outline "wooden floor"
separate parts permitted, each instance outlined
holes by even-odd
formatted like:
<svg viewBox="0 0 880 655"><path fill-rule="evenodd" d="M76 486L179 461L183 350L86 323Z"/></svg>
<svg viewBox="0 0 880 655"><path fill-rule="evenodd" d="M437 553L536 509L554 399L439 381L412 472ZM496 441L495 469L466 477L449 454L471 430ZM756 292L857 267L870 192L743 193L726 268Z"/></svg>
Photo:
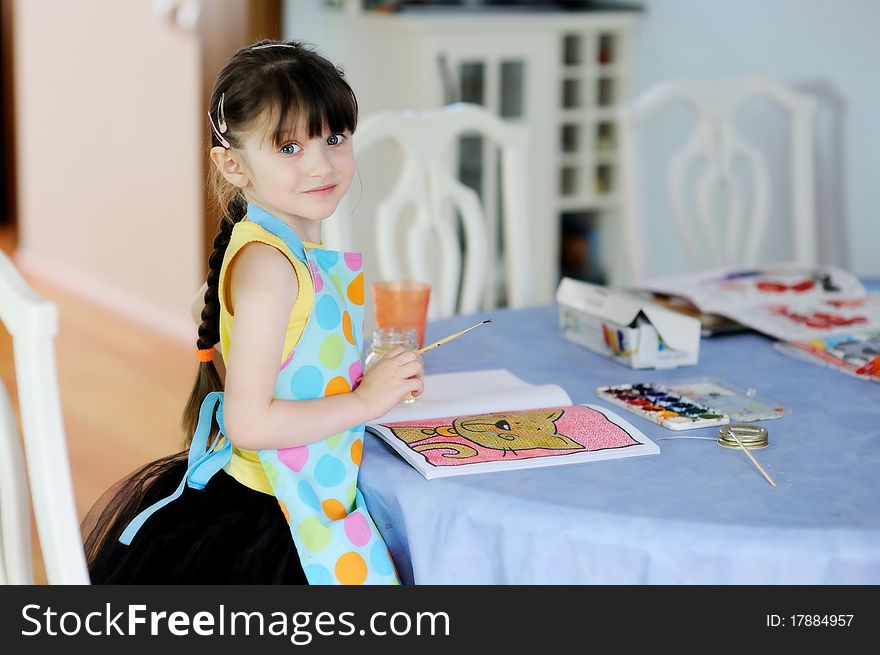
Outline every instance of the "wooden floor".
<svg viewBox="0 0 880 655"><path fill-rule="evenodd" d="M168 338L111 311L43 281L25 276L35 291L59 306L59 330L56 342L56 358L61 399L76 503L81 519L99 496L118 479L146 462L177 450L180 438L179 417L194 379L196 364L192 346ZM0 325L0 377L16 402L11 337ZM14 236L0 228L0 248L8 253L13 249ZM46 582L35 538L35 581Z"/></svg>

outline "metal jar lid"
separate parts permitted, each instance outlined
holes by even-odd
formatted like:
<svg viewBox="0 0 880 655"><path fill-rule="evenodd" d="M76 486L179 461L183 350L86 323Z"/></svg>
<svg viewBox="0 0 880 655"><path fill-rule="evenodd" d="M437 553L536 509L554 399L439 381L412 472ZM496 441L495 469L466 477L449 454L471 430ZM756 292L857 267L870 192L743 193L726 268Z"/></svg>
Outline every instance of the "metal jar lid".
<svg viewBox="0 0 880 655"><path fill-rule="evenodd" d="M732 432L746 448L753 449L760 449L769 446L768 430L762 426L746 423L737 423L720 426L718 442L721 446L738 449L741 448L731 434Z"/></svg>

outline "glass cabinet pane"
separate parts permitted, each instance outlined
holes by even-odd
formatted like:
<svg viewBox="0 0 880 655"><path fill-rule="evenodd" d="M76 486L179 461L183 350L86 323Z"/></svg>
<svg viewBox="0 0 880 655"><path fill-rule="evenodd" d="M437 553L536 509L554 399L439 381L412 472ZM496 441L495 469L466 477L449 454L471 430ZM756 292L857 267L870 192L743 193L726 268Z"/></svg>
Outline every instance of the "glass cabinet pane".
<svg viewBox="0 0 880 655"><path fill-rule="evenodd" d="M601 164L596 167L595 172L594 189L596 194L605 194L610 193L613 189L614 180L613 179L613 169L611 165L605 164Z"/></svg>
<svg viewBox="0 0 880 655"><path fill-rule="evenodd" d="M609 121L601 121L596 125L595 144L596 151L601 153L613 151L616 146L615 125Z"/></svg>
<svg viewBox="0 0 880 655"><path fill-rule="evenodd" d="M460 65L461 97L462 101L481 105L485 104L484 100L485 92L485 64L481 61L475 62L464 62Z"/></svg>
<svg viewBox="0 0 880 655"><path fill-rule="evenodd" d="M580 126L576 124L565 124L561 126L560 139L560 150L564 153L574 153L579 151L580 147Z"/></svg>
<svg viewBox="0 0 880 655"><path fill-rule="evenodd" d="M600 34L598 42L598 48L596 54L596 62L600 65L609 65L615 63L617 59L616 52L616 40L613 34Z"/></svg>
<svg viewBox="0 0 880 655"><path fill-rule="evenodd" d="M597 82L596 99L597 105L601 107L608 107L615 103L615 79L608 77L600 77Z"/></svg>
<svg viewBox="0 0 880 655"><path fill-rule="evenodd" d="M578 184L579 168L572 166L565 166L560 171L560 194L564 196L571 196L577 194L578 190Z"/></svg>
<svg viewBox="0 0 880 655"><path fill-rule="evenodd" d="M583 38L579 35L573 34L564 35L563 42L563 59L562 64L567 66L576 65L582 63Z"/></svg>
<svg viewBox="0 0 880 655"><path fill-rule="evenodd" d="M523 118L523 100L525 91L524 66L523 61L502 61L500 67L500 92L499 113L502 118Z"/></svg>
<svg viewBox="0 0 880 655"><path fill-rule="evenodd" d="M563 80L562 86L562 107L565 109L576 109L583 106L582 87L582 82L578 79L570 78Z"/></svg>
<svg viewBox="0 0 880 655"><path fill-rule="evenodd" d="M476 191L482 197L483 177L483 138L479 136L464 136L459 139L459 179L467 186Z"/></svg>

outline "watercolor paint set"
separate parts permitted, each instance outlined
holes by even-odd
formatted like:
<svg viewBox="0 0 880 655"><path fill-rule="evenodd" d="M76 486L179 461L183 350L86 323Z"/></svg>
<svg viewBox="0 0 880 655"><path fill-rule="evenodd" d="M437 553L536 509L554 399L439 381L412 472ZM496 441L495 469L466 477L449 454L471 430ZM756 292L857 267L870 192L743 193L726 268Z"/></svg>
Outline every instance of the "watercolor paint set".
<svg viewBox="0 0 880 655"><path fill-rule="evenodd" d="M791 412L789 408L763 396L759 397L755 389L740 389L726 381L708 377L696 379L680 380L664 385L674 391L695 401L728 415L733 422L740 423L770 420L779 418Z"/></svg>
<svg viewBox="0 0 880 655"><path fill-rule="evenodd" d="M681 394L669 387L662 385L645 383L598 387L596 393L599 397L671 430L682 430L724 425L730 422L729 415Z"/></svg>
<svg viewBox="0 0 880 655"><path fill-rule="evenodd" d="M600 387L595 391L599 397L671 430L682 430L725 425L731 422L750 422L779 418L790 412L789 408L758 398L753 390L743 391L725 382L708 378L695 379L671 383L649 383L627 384Z"/></svg>

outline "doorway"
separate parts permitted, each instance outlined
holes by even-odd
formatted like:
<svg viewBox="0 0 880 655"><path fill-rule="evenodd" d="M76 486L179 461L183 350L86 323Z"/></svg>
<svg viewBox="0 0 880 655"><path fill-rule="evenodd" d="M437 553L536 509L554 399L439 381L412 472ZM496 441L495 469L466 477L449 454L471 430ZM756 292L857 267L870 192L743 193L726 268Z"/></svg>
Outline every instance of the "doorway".
<svg viewBox="0 0 880 655"><path fill-rule="evenodd" d="M212 0L200 4L199 28L201 55L202 101L200 116L205 116L213 81L226 60L238 49L261 38L280 38L282 27L282 0ZM0 0L0 248L11 253L17 244L16 143L14 88L14 38L13 21L15 0ZM207 157L203 169L203 260L205 268L218 222L219 216L207 191ZM210 136L207 122L202 120L203 127L202 142L208 145Z"/></svg>
<svg viewBox="0 0 880 655"><path fill-rule="evenodd" d="M0 248L7 253L13 251L16 240L16 202L14 97L12 23L13 0L0 0L0 79L0 144L0 236Z"/></svg>
<svg viewBox="0 0 880 655"><path fill-rule="evenodd" d="M201 63L203 116L207 115L211 89L218 73L229 57L242 47L264 38L279 39L282 31L282 0L213 0L202 4L200 23ZM206 155L203 170L203 270L207 273L207 259L213 248L213 244L222 211L210 195L207 176L209 163ZM206 120L202 120L203 129L202 142L207 146L210 142L210 128Z"/></svg>

